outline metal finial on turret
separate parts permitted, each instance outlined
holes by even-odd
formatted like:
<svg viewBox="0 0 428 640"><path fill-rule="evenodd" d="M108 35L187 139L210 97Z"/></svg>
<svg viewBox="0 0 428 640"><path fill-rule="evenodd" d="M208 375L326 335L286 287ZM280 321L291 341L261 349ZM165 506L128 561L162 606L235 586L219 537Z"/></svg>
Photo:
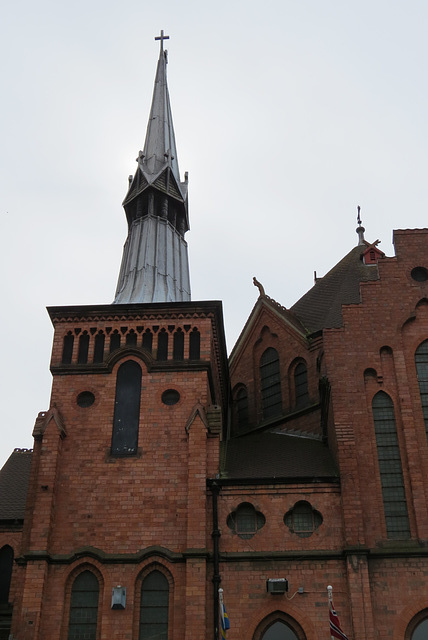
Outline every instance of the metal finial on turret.
<svg viewBox="0 0 428 640"><path fill-rule="evenodd" d="M364 235L365 229L362 225L361 217L360 214L361 208L358 204L357 209L357 222L358 226L356 230L356 231L359 237L359 239L358 246L363 245L365 244Z"/></svg>

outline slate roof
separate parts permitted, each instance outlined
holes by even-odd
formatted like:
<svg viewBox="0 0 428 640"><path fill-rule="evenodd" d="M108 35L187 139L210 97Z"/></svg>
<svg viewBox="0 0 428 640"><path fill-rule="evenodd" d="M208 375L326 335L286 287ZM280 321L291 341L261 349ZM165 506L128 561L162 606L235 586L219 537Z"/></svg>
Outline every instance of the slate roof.
<svg viewBox="0 0 428 640"><path fill-rule="evenodd" d="M23 520L24 516L30 473L30 469L32 457L32 450L24 449L15 449L0 471L0 520Z"/></svg>
<svg viewBox="0 0 428 640"><path fill-rule="evenodd" d="M315 285L290 308L293 311L310 333L326 328L337 328L343 326L342 309L342 304L358 304L360 300L360 283L379 279L377 265L365 265L361 259L361 254L368 249L366 245L359 245L354 248L322 278L318 279Z"/></svg>
<svg viewBox="0 0 428 640"><path fill-rule="evenodd" d="M331 454L327 446L318 440L270 432L262 432L236 438L222 442L222 449L221 454L222 464L221 477L233 479L282 478L337 477L338 473Z"/></svg>

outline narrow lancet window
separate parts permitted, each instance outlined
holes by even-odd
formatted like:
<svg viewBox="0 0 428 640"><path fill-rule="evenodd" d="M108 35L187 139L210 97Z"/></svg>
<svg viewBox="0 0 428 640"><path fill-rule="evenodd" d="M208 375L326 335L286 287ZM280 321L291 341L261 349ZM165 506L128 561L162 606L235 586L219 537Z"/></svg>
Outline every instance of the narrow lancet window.
<svg viewBox="0 0 428 640"><path fill-rule="evenodd" d="M373 398L372 405L382 492L387 538L404 539L410 538L410 529L399 446L393 402L389 395L380 390Z"/></svg>
<svg viewBox="0 0 428 640"><path fill-rule="evenodd" d="M137 335L136 333L132 328L129 333L126 336L126 345L129 346L137 346Z"/></svg>
<svg viewBox="0 0 428 640"><path fill-rule="evenodd" d="M142 340L142 347L148 351L150 353L152 353L153 336L152 332L148 329L144 332Z"/></svg>
<svg viewBox="0 0 428 640"><path fill-rule="evenodd" d="M103 362L104 356L105 338L105 334L101 330L95 337L94 353L93 362L95 363L99 363Z"/></svg>
<svg viewBox="0 0 428 640"><path fill-rule="evenodd" d="M138 440L140 405L142 372L140 366L135 361L129 360L120 366L117 374L115 404L113 426L112 443L111 450L113 455L135 455L137 452Z"/></svg>
<svg viewBox="0 0 428 640"><path fill-rule="evenodd" d="M140 621L139 640L168 640L168 620L169 598L169 584L165 576L159 571L153 571L143 580L141 594Z"/></svg>
<svg viewBox="0 0 428 640"><path fill-rule="evenodd" d="M120 348L121 342L121 337L118 331L116 330L111 334L110 339L110 353Z"/></svg>
<svg viewBox="0 0 428 640"><path fill-rule="evenodd" d="M99 597L99 585L98 580L92 572L88 570L79 574L73 583L71 595L69 624L68 633L68 640L96 640L97 634L98 603Z"/></svg>
<svg viewBox="0 0 428 640"><path fill-rule="evenodd" d="M0 550L0 605L7 605L9 602L9 595L13 566L13 560L14 556L13 549L9 545L5 545Z"/></svg>
<svg viewBox="0 0 428 640"><path fill-rule="evenodd" d="M184 360L184 335L183 330L179 329L174 333L173 342L173 360Z"/></svg>
<svg viewBox="0 0 428 640"><path fill-rule="evenodd" d="M425 425L425 430L428 438L428 340L425 340L417 349L415 355L415 361L421 401Z"/></svg>
<svg viewBox="0 0 428 640"><path fill-rule="evenodd" d="M238 420L238 426L240 430L248 426L248 393L246 387L241 387L238 391L236 395L237 416Z"/></svg>
<svg viewBox="0 0 428 640"><path fill-rule="evenodd" d="M69 331L64 337L63 345L62 360L62 364L71 364L73 354L74 338L73 334Z"/></svg>
<svg viewBox="0 0 428 640"><path fill-rule="evenodd" d="M89 335L86 331L79 337L78 360L78 364L85 364L88 362L89 340Z"/></svg>
<svg viewBox="0 0 428 640"><path fill-rule="evenodd" d="M200 360L200 333L196 327L195 327L189 335L189 358L192 360Z"/></svg>
<svg viewBox="0 0 428 640"><path fill-rule="evenodd" d="M158 340L157 359L161 361L166 361L168 358L168 335L165 329L162 329L158 335Z"/></svg>
<svg viewBox="0 0 428 640"><path fill-rule="evenodd" d="M302 407L308 404L309 400L308 384L307 367L305 363L301 362L295 367L294 374L295 396L296 407Z"/></svg>
<svg viewBox="0 0 428 640"><path fill-rule="evenodd" d="M260 362L260 374L263 418L265 419L276 416L281 414L282 410L280 371L279 354L275 349L270 347L262 354Z"/></svg>

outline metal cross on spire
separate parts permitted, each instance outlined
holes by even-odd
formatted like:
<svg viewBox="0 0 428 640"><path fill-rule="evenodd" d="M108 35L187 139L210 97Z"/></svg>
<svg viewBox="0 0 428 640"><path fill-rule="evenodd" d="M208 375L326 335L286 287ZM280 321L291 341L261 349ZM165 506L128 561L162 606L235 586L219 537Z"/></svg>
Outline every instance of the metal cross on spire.
<svg viewBox="0 0 428 640"><path fill-rule="evenodd" d="M163 41L170 38L168 37L170 36L166 36L165 37L163 29L162 31L161 29L160 36L155 37L155 41L160 40L161 47L161 51L163 51Z"/></svg>

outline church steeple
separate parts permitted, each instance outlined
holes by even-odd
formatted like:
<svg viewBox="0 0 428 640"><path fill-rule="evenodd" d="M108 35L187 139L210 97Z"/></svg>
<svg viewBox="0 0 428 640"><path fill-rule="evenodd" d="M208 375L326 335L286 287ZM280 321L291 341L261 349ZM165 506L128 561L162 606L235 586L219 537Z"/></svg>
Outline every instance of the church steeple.
<svg viewBox="0 0 428 640"><path fill-rule="evenodd" d="M125 245L114 303L176 302L190 300L190 288L187 247L184 235L189 228L187 194L188 183L186 173L184 182L180 181L177 152L166 75L167 53L163 47L163 41L168 38L161 30L161 35L155 39L160 41L160 53L156 74L152 103L144 147L137 157L138 166L134 177L130 181L129 190L123 203L128 223L128 237Z"/></svg>

